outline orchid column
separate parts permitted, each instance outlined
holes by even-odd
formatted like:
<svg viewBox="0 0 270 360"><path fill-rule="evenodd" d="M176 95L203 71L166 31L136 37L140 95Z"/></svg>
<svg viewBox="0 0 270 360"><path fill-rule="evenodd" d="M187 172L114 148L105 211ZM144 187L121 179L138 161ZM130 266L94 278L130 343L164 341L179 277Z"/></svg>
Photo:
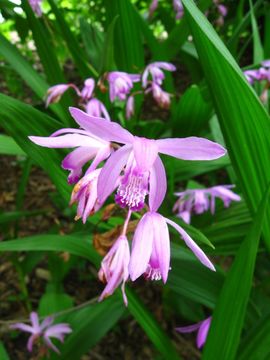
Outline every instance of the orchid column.
<svg viewBox="0 0 270 360"><path fill-rule="evenodd" d="M174 227L187 245L202 264L214 271L214 266L199 247L179 225L159 214L158 210L165 198L167 186L166 172L159 154L163 154L184 160L214 160L224 155L226 151L223 147L216 143L206 139L196 137L163 139L157 140L144 138L135 136L115 122L100 118L94 117L76 108L70 108L71 114L81 129L62 129L48 137L41 137L31 136L30 139L37 144L46 147L77 147L64 160L62 166L71 171L69 182L77 182L74 188L71 202L78 201L78 218L82 216L84 223L90 214L100 209L111 194L115 192L115 202L121 207L127 209L127 216L122 233L102 262L99 278L108 284L101 295L101 299L112 294L119 284L123 283L122 290L125 303L127 304L124 288L124 284L129 278L133 281L144 274L147 279L167 281L168 274L170 267L170 245L168 225ZM132 212L144 212L135 231L130 253L129 244L127 238L127 226ZM89 160L93 160L85 174L82 178L82 168ZM100 166L104 160L104 165Z"/></svg>

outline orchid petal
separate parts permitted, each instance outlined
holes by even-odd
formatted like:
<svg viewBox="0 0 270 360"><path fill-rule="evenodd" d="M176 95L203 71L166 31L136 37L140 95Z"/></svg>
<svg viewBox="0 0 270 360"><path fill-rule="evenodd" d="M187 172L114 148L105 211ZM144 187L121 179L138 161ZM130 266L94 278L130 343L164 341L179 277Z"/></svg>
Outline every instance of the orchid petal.
<svg viewBox="0 0 270 360"><path fill-rule="evenodd" d="M134 281L146 271L149 260L150 260L154 235L151 216L148 212L140 220L136 229L132 243L132 248L129 266L129 272L131 280Z"/></svg>
<svg viewBox="0 0 270 360"><path fill-rule="evenodd" d="M34 328L29 325L22 323L17 323L12 325L11 324L10 328L16 330L20 330L25 332L29 332L30 333L35 334L35 332Z"/></svg>
<svg viewBox="0 0 270 360"><path fill-rule="evenodd" d="M202 322L198 332L196 342L197 342L197 346L199 349L205 344L208 333L210 327L211 321L211 317L208 318Z"/></svg>
<svg viewBox="0 0 270 360"><path fill-rule="evenodd" d="M133 147L134 155L136 162L139 171L144 172L149 171L152 167L158 155L158 148L155 140L152 140L138 137L134 137Z"/></svg>
<svg viewBox="0 0 270 360"><path fill-rule="evenodd" d="M167 223L176 229L179 233L186 244L191 250L201 263L210 269L214 271L215 271L215 269L213 265L206 255L205 254L200 248L191 238L185 231L184 229L179 226L179 225L172 221L167 218L165 218Z"/></svg>
<svg viewBox="0 0 270 360"><path fill-rule="evenodd" d="M46 317L42 322L40 326L41 331L42 331L48 327L53 323L54 319L52 316L48 316L50 317Z"/></svg>
<svg viewBox="0 0 270 360"><path fill-rule="evenodd" d="M37 338L36 334L34 334L30 336L27 343L27 350L30 352L32 352L33 348L33 344L36 338Z"/></svg>
<svg viewBox="0 0 270 360"><path fill-rule="evenodd" d="M191 325L182 327L177 327L176 330L181 333L190 333L196 331L200 328L201 324L201 322Z"/></svg>
<svg viewBox="0 0 270 360"><path fill-rule="evenodd" d="M55 137L45 137L33 136L29 136L29 139L36 144L44 147L53 148L65 148L82 146L95 147L99 147L101 146L101 142L89 136L86 136L78 134L66 134L68 135L64 135Z"/></svg>
<svg viewBox="0 0 270 360"><path fill-rule="evenodd" d="M60 351L59 350L52 342L48 337L44 336L44 340L47 346L50 348L59 355L60 355Z"/></svg>
<svg viewBox="0 0 270 360"><path fill-rule="evenodd" d="M164 218L164 217L156 213L150 214L153 222L154 238L153 243L156 259L158 262L163 281L165 284L167 280L170 264L170 239L169 234L168 227Z"/></svg>
<svg viewBox="0 0 270 360"><path fill-rule="evenodd" d="M39 320L38 315L36 312L31 312L30 317L30 318L32 325L36 332L39 332L40 330Z"/></svg>
<svg viewBox="0 0 270 360"><path fill-rule="evenodd" d="M220 158L226 154L226 150L220 145L207 139L196 137L189 137L185 138L163 139L156 141L158 145L159 151L164 154L185 160L212 160Z"/></svg>
<svg viewBox="0 0 270 360"><path fill-rule="evenodd" d="M116 187L118 178L122 170L127 162L127 160L131 151L131 146L126 145L114 152L107 161L102 169L98 179L97 189L98 193L98 199L102 204L106 199L113 191Z"/></svg>
<svg viewBox="0 0 270 360"><path fill-rule="evenodd" d="M123 128L117 123L108 121L108 120L102 118L98 118L91 116L84 112L76 108L70 107L69 109L72 116L79 125L88 131L92 134L98 137L108 141L113 141L125 144L133 142L133 135L129 132Z"/></svg>
<svg viewBox="0 0 270 360"><path fill-rule="evenodd" d="M163 164L159 156L157 156L156 160L151 170L150 169L149 200L149 207L152 212L156 212L162 203L166 194L167 186L167 182L165 169Z"/></svg>

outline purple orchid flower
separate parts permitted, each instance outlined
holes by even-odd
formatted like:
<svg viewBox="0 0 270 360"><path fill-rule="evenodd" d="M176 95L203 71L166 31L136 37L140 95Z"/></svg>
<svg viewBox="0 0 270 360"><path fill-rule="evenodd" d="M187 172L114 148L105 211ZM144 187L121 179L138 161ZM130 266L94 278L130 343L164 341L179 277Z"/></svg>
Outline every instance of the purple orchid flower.
<svg viewBox="0 0 270 360"><path fill-rule="evenodd" d="M153 83L160 85L162 84L165 77L165 76L164 72L160 69L166 70L171 72L176 70L176 68L173 64L166 62L156 62L149 64L145 69L142 75L142 84L143 88L146 88L148 83L148 79L149 75L151 75Z"/></svg>
<svg viewBox="0 0 270 360"><path fill-rule="evenodd" d="M147 212L141 219L135 231L132 247L131 256L129 266L129 272L131 280L134 281L144 273L147 279L154 280L159 280L162 278L163 282L166 283L170 266L170 244L169 233L167 224L168 224L175 228L186 244L203 265L214 271L216 271L212 263L201 249L179 225L172 221L155 212Z"/></svg>
<svg viewBox="0 0 270 360"><path fill-rule="evenodd" d="M151 88L147 90L147 92L152 91L153 97L158 105L163 109L169 109L171 101L170 99L171 95L163 90L160 86L153 82Z"/></svg>
<svg viewBox="0 0 270 360"><path fill-rule="evenodd" d="M215 210L215 199L220 198L223 202L225 207L229 207L230 203L233 201L240 201L241 197L230 190L235 185L222 185L204 189L192 189L184 191L185 192L175 193L179 198L173 207L173 211L178 213L177 216L187 223L190 223L192 213L198 214L202 214L210 209L211 213L214 214Z"/></svg>
<svg viewBox="0 0 270 360"><path fill-rule="evenodd" d="M184 14L184 10L183 5L181 1L182 0L173 0L173 6L176 13L176 19L180 19L182 18Z"/></svg>
<svg viewBox="0 0 270 360"><path fill-rule="evenodd" d="M73 88L76 92L78 96L80 96L80 92L78 88L73 84L60 84L50 87L47 91L47 97L46 102L46 106L47 108L50 104L58 102L61 98L64 93L70 88Z"/></svg>
<svg viewBox="0 0 270 360"><path fill-rule="evenodd" d="M130 92L133 87L133 83L135 82L139 82L140 80L140 75L138 74L127 74L129 73L114 71L116 72L110 72L107 77L109 84L110 101L112 102L117 98L120 100L126 100L127 96Z"/></svg>
<svg viewBox="0 0 270 360"><path fill-rule="evenodd" d="M96 169L98 165L108 157L112 150L111 146L109 142L98 137L92 136L87 130L87 126L80 129L66 128L58 130L49 137L29 136L29 139L36 144L44 147L53 148L77 148L67 155L62 162L62 167L70 172L68 179L69 184L74 184L79 180L82 174L82 168L87 162L93 159L93 161L88 170L88 173ZM109 123L109 120L103 120Z"/></svg>
<svg viewBox="0 0 270 360"><path fill-rule="evenodd" d="M38 339L42 338L47 346L60 355L60 353L56 346L52 343L51 338L55 338L63 342L64 340L64 336L72 332L70 325L66 323L62 323L54 325L52 325L53 321L53 317L48 317L43 320L40 325L38 315L36 312L32 312L30 315L31 326L27 324L21 323L17 323L10 326L13 329L15 329L30 333L31 335L28 340L27 345L28 352L32 352L34 342Z"/></svg>
<svg viewBox="0 0 270 360"><path fill-rule="evenodd" d="M244 74L246 78L250 84L253 84L255 80L261 80L261 75L259 71L259 70L255 69L257 70L250 70L244 71Z"/></svg>
<svg viewBox="0 0 270 360"><path fill-rule="evenodd" d="M191 325L189 326L181 327L177 327L176 330L177 331L181 333L190 333L198 330L197 339L196 338L197 348L200 349L204 346L204 345L206 341L209 330L211 323L212 317L208 317L208 318L196 324Z"/></svg>
<svg viewBox="0 0 270 360"><path fill-rule="evenodd" d="M107 284L101 295L99 299L100 301L107 297L111 295L120 284L122 281L122 286L121 286L123 297L124 302L127 307L127 303L128 305L127 297L125 293L125 283L129 277L128 267L130 259L130 253L128 241L125 235L121 235L115 242L114 244L102 261L98 276L101 281Z"/></svg>
<svg viewBox="0 0 270 360"><path fill-rule="evenodd" d="M42 0L28 0L29 4L31 7L33 11L36 15L37 17L41 17L42 16L42 12L41 5Z"/></svg>
<svg viewBox="0 0 270 360"><path fill-rule="evenodd" d="M125 145L112 154L106 162L101 171L98 181L98 198L101 203L104 203L110 194L114 191L115 187L119 184L116 196L116 201L120 206L129 208L136 211L141 209L144 205L145 197L149 192L149 203L151 211L156 211L159 207L163 200L166 192L166 175L165 170L158 153L162 153L167 155L186 160L211 160L216 159L224 155L226 151L222 146L209 140L196 137L155 140L134 136L129 132L116 123L99 118L92 117L77 108L70 108L71 115L75 118L76 122L94 136L109 142L117 142ZM124 169L124 173L121 177L120 174Z"/></svg>
<svg viewBox="0 0 270 360"><path fill-rule="evenodd" d="M101 169L98 169L91 171L87 174L75 185L71 196L70 205L75 204L73 203L78 203L77 212L77 216L76 214L75 220L82 218L83 223L85 223L88 217L92 214L96 212L100 209L100 205L97 198L97 185L98 177L100 173Z"/></svg>
<svg viewBox="0 0 270 360"><path fill-rule="evenodd" d="M126 104L126 115L127 119L130 119L134 114L134 95L133 97L132 95L128 97Z"/></svg>
<svg viewBox="0 0 270 360"><path fill-rule="evenodd" d="M110 117L108 112L106 108L103 103L99 100L95 98L93 98L89 100L85 106L85 109L88 114L95 117L99 117L104 118L110 121Z"/></svg>
<svg viewBox="0 0 270 360"><path fill-rule="evenodd" d="M94 79L90 78L89 78L85 80L83 90L82 88L81 94L81 98L86 101L90 99L92 97L95 86L95 82Z"/></svg>

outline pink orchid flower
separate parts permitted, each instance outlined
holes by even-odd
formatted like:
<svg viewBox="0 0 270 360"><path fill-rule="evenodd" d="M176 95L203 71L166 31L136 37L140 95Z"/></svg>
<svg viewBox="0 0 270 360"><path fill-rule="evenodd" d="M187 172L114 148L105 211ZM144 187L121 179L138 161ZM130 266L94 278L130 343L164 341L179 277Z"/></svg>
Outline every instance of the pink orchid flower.
<svg viewBox="0 0 270 360"><path fill-rule="evenodd" d="M133 237L131 256L129 266L129 272L131 280L134 281L144 273L147 279L154 280L159 280L162 278L164 283L166 283L170 266L170 244L169 233L167 224L175 228L186 244L203 265L214 271L216 271L212 263L201 249L179 225L172 221L155 212L147 212L141 219L135 231L134 238Z"/></svg>
<svg viewBox="0 0 270 360"><path fill-rule="evenodd" d="M100 296L99 300L102 300L108 296L112 295L114 291L120 284L122 281L122 288L123 299L126 306L128 305L127 297L125 293L125 283L129 277L128 266L130 258L130 253L128 241L125 235L121 235L115 242L114 244L102 261L98 276L101 281L107 283L105 288Z"/></svg>
<svg viewBox="0 0 270 360"><path fill-rule="evenodd" d="M173 4L174 10L176 13L176 19L178 19L178 20L182 18L184 14L184 10L183 5L181 1L182 0L173 0Z"/></svg>
<svg viewBox="0 0 270 360"><path fill-rule="evenodd" d="M126 104L126 115L127 119L130 119L134 114L134 95L133 97L132 95L128 97Z"/></svg>
<svg viewBox="0 0 270 360"><path fill-rule="evenodd" d="M38 315L36 312L31 312L30 317L31 325L26 324L22 323L17 323L10 326L13 329L19 330L30 333L31 335L28 340L27 345L28 352L32 352L34 343L37 339L42 338L47 346L60 355L60 353L56 346L52 343L51 338L55 338L63 342L64 340L64 336L72 332L70 325L66 323L62 323L54 325L52 325L53 321L53 317L48 317L43 320L40 325Z"/></svg>
<svg viewBox="0 0 270 360"><path fill-rule="evenodd" d="M108 197L114 190L118 186L116 197L116 201L120 206L129 208L136 211L141 209L144 205L146 195L149 195L149 203L151 211L156 211L159 207L163 200L166 192L166 173L162 162L158 154L160 153L186 160L211 160L216 159L224 155L226 151L222 146L209 140L196 137L168 139L155 140L134 136L115 122L110 122L104 119L92 117L77 108L70 108L71 114L79 125L95 137L107 142L116 142L124 145L114 152L108 159L102 169L98 179L97 190L100 203L104 203Z"/></svg>
<svg viewBox="0 0 270 360"><path fill-rule="evenodd" d="M149 8L149 12L148 16L151 17L152 17L153 13L155 12L158 6L158 0L152 0L152 1Z"/></svg>
<svg viewBox="0 0 270 360"><path fill-rule="evenodd" d="M140 75L138 74L130 74L123 72L116 71L114 72L110 72L107 77L109 84L110 101L112 102L117 98L120 100L126 100L127 96L130 92L133 87L133 83L135 82L139 82L140 80Z"/></svg>
<svg viewBox="0 0 270 360"><path fill-rule="evenodd" d="M177 331L181 333L190 333L198 330L198 332L196 341L198 349L201 349L204 345L206 341L209 330L211 323L212 317L208 317L208 318L196 324L194 324L189 326L181 327L177 327L176 330Z"/></svg>
<svg viewBox="0 0 270 360"><path fill-rule="evenodd" d="M190 223L192 213L198 214L202 214L210 209L211 213L214 214L215 210L215 199L218 198L222 200L225 207L229 207L230 203L233 201L240 201L241 197L237 194L230 190L235 185L220 185L209 188L203 189L190 189L183 192L175 193L179 198L173 207L173 211L178 213L178 217L182 218L186 223Z"/></svg>
<svg viewBox="0 0 270 360"><path fill-rule="evenodd" d="M149 74L150 75L151 75L153 83L160 85L162 84L165 77L164 73L161 69L168 71L172 71L171 72L176 70L176 68L173 64L166 62L153 62L146 67L142 75L142 85L145 89L147 87Z"/></svg>
<svg viewBox="0 0 270 360"><path fill-rule="evenodd" d="M85 106L85 109L88 114L95 117L101 117L106 119L110 121L110 117L108 112L106 108L103 103L99 100L95 98L93 98L89 100Z"/></svg>
<svg viewBox="0 0 270 360"><path fill-rule="evenodd" d="M94 79L90 78L89 78L84 81L84 86L81 92L81 97L82 99L87 101L88 100L92 97L95 86L95 82Z"/></svg>
<svg viewBox="0 0 270 360"><path fill-rule="evenodd" d="M47 91L47 97L46 102L46 106L47 108L50 104L58 102L61 98L64 93L70 88L73 88L76 92L78 96L80 96L80 92L78 88L73 84L60 84L50 87Z"/></svg>
<svg viewBox="0 0 270 360"><path fill-rule="evenodd" d="M151 88L153 96L157 104L163 109L169 109L171 101L170 99L171 95L163 90L160 86L153 82Z"/></svg>

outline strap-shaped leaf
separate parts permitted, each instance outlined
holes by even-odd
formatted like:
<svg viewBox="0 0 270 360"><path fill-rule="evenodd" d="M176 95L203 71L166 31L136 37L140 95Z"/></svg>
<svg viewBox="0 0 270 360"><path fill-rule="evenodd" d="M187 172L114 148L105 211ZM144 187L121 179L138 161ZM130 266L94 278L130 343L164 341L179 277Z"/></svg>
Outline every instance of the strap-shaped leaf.
<svg viewBox="0 0 270 360"><path fill-rule="evenodd" d="M253 275L258 247L259 242L266 210L269 200L270 186L264 194L251 229L241 246L229 271L219 297L214 311L213 318L206 344L203 355L203 359L208 360L233 360L235 357L240 338L252 283Z"/></svg>
<svg viewBox="0 0 270 360"><path fill-rule="evenodd" d="M270 122L269 117L260 101L244 77L240 69L233 58L203 14L198 9L192 0L183 0L186 14L194 40L195 44L205 75L212 97L213 102L217 113L233 167L237 175L244 195L251 212L254 214L258 207L259 202L270 179L270 140L268 135L270 132ZM265 241L270 249L270 222L266 222L263 229ZM270 219L270 208L267 211L267 218Z"/></svg>

